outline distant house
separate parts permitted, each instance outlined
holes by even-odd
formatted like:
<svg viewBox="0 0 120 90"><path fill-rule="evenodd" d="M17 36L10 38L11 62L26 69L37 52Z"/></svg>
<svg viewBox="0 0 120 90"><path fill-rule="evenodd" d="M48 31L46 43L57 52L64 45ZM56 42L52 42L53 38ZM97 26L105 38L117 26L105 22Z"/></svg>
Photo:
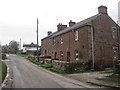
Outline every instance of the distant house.
<svg viewBox="0 0 120 90"><path fill-rule="evenodd" d="M33 54L37 52L37 44L32 43L30 44L24 44L23 47L23 53L29 54ZM40 52L40 46L38 46L39 54Z"/></svg>
<svg viewBox="0 0 120 90"><path fill-rule="evenodd" d="M48 34L48 36L42 39L41 42L41 54L44 56L50 56L53 58L51 59L56 59L60 61L70 62L81 61L86 61L90 62L90 68L105 68L112 67L113 65L113 60L118 58L118 49L117 44L118 38L117 36L118 26L114 20L108 15L107 8L106 6L102 6L98 7L98 14L95 15L82 21L77 23L70 21L69 23L69 27L66 26L68 25L63 25L61 24L57 25L58 29L59 30L53 33L49 31Z"/></svg>

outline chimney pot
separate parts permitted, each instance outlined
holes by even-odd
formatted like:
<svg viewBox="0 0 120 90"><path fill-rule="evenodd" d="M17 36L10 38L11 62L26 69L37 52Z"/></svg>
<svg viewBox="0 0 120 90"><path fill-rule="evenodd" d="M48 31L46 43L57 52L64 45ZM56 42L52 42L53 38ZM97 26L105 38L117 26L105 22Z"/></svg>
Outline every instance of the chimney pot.
<svg viewBox="0 0 120 90"><path fill-rule="evenodd" d="M49 36L51 34L53 33L50 31L47 32Z"/></svg>
<svg viewBox="0 0 120 90"><path fill-rule="evenodd" d="M71 20L70 19L69 26L70 27L72 26L76 23L74 22Z"/></svg>
<svg viewBox="0 0 120 90"><path fill-rule="evenodd" d="M67 28L67 25L62 25L64 24L60 23L57 25L58 31L64 30L63 29Z"/></svg>
<svg viewBox="0 0 120 90"><path fill-rule="evenodd" d="M107 7L105 6L99 6L98 9L99 14L107 14Z"/></svg>

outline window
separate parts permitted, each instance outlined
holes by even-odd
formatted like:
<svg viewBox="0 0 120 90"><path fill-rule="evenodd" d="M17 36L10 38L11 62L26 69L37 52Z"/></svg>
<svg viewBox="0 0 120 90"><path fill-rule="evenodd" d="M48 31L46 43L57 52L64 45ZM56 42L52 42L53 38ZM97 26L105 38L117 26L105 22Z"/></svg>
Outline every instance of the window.
<svg viewBox="0 0 120 90"><path fill-rule="evenodd" d="M118 55L118 47L113 47L113 52L114 56L113 54L114 57L112 58L117 59Z"/></svg>
<svg viewBox="0 0 120 90"><path fill-rule="evenodd" d="M78 31L75 31L75 39L77 42L78 38Z"/></svg>
<svg viewBox="0 0 120 90"><path fill-rule="evenodd" d="M75 59L78 60L79 60L79 52L77 48L75 51Z"/></svg>
<svg viewBox="0 0 120 90"><path fill-rule="evenodd" d="M51 41L49 38L49 45Z"/></svg>
<svg viewBox="0 0 120 90"><path fill-rule="evenodd" d="M62 45L63 43L63 39L61 37L60 42Z"/></svg>
<svg viewBox="0 0 120 90"><path fill-rule="evenodd" d="M117 37L117 31L116 27L112 27L112 35L113 39L116 39Z"/></svg>
<svg viewBox="0 0 120 90"><path fill-rule="evenodd" d="M64 52L60 51L60 57L62 61L63 59L63 53Z"/></svg>

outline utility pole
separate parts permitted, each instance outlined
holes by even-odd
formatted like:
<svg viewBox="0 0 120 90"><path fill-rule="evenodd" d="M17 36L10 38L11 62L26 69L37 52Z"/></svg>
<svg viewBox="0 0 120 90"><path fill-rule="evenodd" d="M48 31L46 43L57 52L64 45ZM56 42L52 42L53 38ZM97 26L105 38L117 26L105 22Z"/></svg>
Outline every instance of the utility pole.
<svg viewBox="0 0 120 90"><path fill-rule="evenodd" d="M39 46L38 43L38 26L39 22L38 21L38 17L37 20L37 59L39 62L39 57L38 46Z"/></svg>
<svg viewBox="0 0 120 90"><path fill-rule="evenodd" d="M20 40L20 48L19 46L20 50L20 55L21 53L21 37Z"/></svg>

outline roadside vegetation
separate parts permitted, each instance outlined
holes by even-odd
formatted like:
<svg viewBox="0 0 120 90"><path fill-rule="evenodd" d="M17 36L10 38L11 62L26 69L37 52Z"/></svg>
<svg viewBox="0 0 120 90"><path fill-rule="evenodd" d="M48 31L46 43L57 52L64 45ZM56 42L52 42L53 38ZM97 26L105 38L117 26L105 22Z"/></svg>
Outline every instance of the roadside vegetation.
<svg viewBox="0 0 120 90"><path fill-rule="evenodd" d="M73 65L71 62L71 67L70 68L68 67L70 69L65 71L57 67L54 67L48 64L46 64L43 62L38 61L35 57L36 56L31 55L21 54L19 54L19 56L23 56L24 57L28 60L35 64L40 65L42 67L54 72L64 74L68 74L81 73L94 72L90 70L85 69L87 70L76 70L76 71L71 68L76 67L76 65ZM119 81L120 77L119 74L115 74L114 71L107 71L103 72L99 72L102 74L105 74L114 73L110 76L105 78L101 78L97 80L111 81ZM78 63L77 65L79 65Z"/></svg>
<svg viewBox="0 0 120 90"><path fill-rule="evenodd" d="M113 73L113 71L107 71L103 72L100 72L100 74L106 74Z"/></svg>
<svg viewBox="0 0 120 90"><path fill-rule="evenodd" d="M120 82L120 75L118 74L113 74L105 78L99 78L96 80L100 80L113 82Z"/></svg>
<svg viewBox="0 0 120 90"><path fill-rule="evenodd" d="M6 60L7 58L6 54L4 53L2 53L2 60Z"/></svg>
<svg viewBox="0 0 120 90"><path fill-rule="evenodd" d="M7 67L5 63L4 62L0 62L0 69L1 67L0 72L0 81L3 82L6 76L7 72Z"/></svg>
<svg viewBox="0 0 120 90"><path fill-rule="evenodd" d="M60 69L60 68L55 67L52 67L48 69L54 72L61 73L67 73L65 71Z"/></svg>
<svg viewBox="0 0 120 90"><path fill-rule="evenodd" d="M42 67L54 72L64 74L71 74L78 73L82 73L93 72L89 70L88 72L88 70L74 71L73 71L71 67L69 70L65 70L65 71L57 67L54 67L48 64L46 64L43 62L38 61L35 57L36 56L31 55L21 54L16 54L19 56L25 57L26 59L33 63L41 66ZM71 65L72 65L72 64L71 63ZM74 66L75 66L75 65L74 64Z"/></svg>

